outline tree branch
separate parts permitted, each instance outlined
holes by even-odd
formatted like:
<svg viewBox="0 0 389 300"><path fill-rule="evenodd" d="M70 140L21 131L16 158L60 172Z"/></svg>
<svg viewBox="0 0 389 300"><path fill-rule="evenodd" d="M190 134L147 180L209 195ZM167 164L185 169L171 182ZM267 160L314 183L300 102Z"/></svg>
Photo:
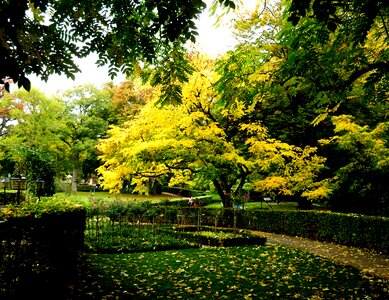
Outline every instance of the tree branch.
<svg viewBox="0 0 389 300"><path fill-rule="evenodd" d="M351 74L347 80L340 84L335 86L334 88L346 88L349 86L360 77L365 74L376 69L389 69L389 63L388 61L384 61L382 62L378 62L370 64L363 68L356 70Z"/></svg>

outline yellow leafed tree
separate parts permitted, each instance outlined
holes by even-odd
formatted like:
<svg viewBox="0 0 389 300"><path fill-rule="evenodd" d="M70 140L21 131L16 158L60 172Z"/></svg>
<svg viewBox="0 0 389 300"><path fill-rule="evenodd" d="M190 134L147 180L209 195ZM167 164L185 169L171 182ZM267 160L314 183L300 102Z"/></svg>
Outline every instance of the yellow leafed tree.
<svg viewBox="0 0 389 300"><path fill-rule="evenodd" d="M109 132L109 137L100 142L99 147L104 164L99 169L104 187L113 190L119 190L124 179L131 179L137 190L144 193L145 184L149 179L168 178L169 185L190 186L193 181L200 178L211 182L223 201L224 207L230 207L235 199L241 192L246 183L251 182L253 189L289 194L293 189L308 191L321 187L313 184L319 171L323 166L323 161L315 155L313 148L301 149L270 138L265 127L255 119L255 111L237 97L232 105L226 106L221 103L219 95L212 85L220 78L214 71L214 61L195 53L189 57L196 70L182 87L182 104L178 106L171 105L157 106L158 99L148 102L134 119L126 122L121 126L113 127ZM303 186L306 179L307 186Z"/></svg>

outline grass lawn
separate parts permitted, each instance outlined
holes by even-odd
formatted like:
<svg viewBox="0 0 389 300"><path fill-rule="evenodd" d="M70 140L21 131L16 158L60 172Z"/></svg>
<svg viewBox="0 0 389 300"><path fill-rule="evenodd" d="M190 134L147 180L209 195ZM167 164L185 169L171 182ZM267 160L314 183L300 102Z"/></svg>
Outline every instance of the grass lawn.
<svg viewBox="0 0 389 300"><path fill-rule="evenodd" d="M388 284L377 278L365 277L356 269L335 264L330 261L305 252L282 246L249 246L245 247L219 248L208 248L123 254L85 254L82 278L79 289L81 299L202 299L359 299L384 299L388 294Z"/></svg>
<svg viewBox="0 0 389 300"><path fill-rule="evenodd" d="M267 209L272 210L270 209L277 210L296 210L297 208L297 202L281 202L278 204L275 202L266 203L266 202L249 202L245 204L245 209ZM213 203L206 206L208 208L221 208L221 204L219 203Z"/></svg>
<svg viewBox="0 0 389 300"><path fill-rule="evenodd" d="M145 196L147 195L127 194L111 194L108 192L83 192L80 191L76 192L71 192L70 195L63 193L57 193L56 195L60 197L69 198L76 202L85 202L91 199L91 198L95 199L114 200L116 199L132 201L146 201L146 200L154 202L166 201L167 200L172 201L182 199L182 196L167 193L163 193L160 195L153 195ZM297 202L281 202L277 204L276 202L272 202L268 203L264 202L256 202L252 201L245 204L245 209L261 209L284 210L297 210ZM221 208L220 200L206 206L208 208Z"/></svg>
<svg viewBox="0 0 389 300"><path fill-rule="evenodd" d="M79 202L85 202L92 198L107 199L115 200L116 199L127 200L132 201L141 200L158 201L169 200L180 199L183 197L175 195L164 193L160 195L151 195L149 196L133 194L111 194L108 192L83 192L79 191L77 192L71 192L70 194L62 193L58 193L56 194L58 197L69 198L74 201Z"/></svg>

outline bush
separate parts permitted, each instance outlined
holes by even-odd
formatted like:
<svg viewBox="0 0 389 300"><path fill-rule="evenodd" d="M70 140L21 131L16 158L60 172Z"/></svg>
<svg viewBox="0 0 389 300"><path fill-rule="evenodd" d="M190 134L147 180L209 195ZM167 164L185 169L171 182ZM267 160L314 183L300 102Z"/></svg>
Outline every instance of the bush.
<svg viewBox="0 0 389 300"><path fill-rule="evenodd" d="M4 221L0 221L0 298L24 299L31 298L46 298L59 299L58 295L65 297L68 292L67 285L75 280L79 255L83 247L85 227L85 211L80 207L65 201L57 202L53 199L47 202L25 203L19 207L10 206L2 210L0 214Z"/></svg>
<svg viewBox="0 0 389 300"><path fill-rule="evenodd" d="M203 227L199 228L196 226L192 227L183 227L175 228L173 234L190 241L196 243L200 245L229 247L235 246L256 245L264 245L267 238L252 234L248 231L244 230L232 230L208 227Z"/></svg>
<svg viewBox="0 0 389 300"><path fill-rule="evenodd" d="M191 208L177 208L171 207L169 213L169 222L178 224L195 225L199 223L202 225L226 227L233 228L236 221L236 228L242 228L297 236L324 241L372 249L386 253L389 253L389 218L348 214L326 212L308 211L277 211L255 210L213 209L203 208L199 209Z"/></svg>
<svg viewBox="0 0 389 300"><path fill-rule="evenodd" d="M194 248L194 244L166 232L159 227L155 227L148 225L131 225L127 224L120 229L117 227L112 228L108 223L103 221L100 225L100 231L98 235L92 225L92 230L88 229L86 232L85 244L88 252L105 253L127 253L138 252L155 251L175 249ZM115 232L112 231L113 228Z"/></svg>
<svg viewBox="0 0 389 300"><path fill-rule="evenodd" d="M385 218L359 215L326 212L304 211L253 211L248 214L243 214L241 222L244 228L248 227L254 229L269 232L279 233L330 242L359 247L367 248L389 253L389 218Z"/></svg>
<svg viewBox="0 0 389 300"><path fill-rule="evenodd" d="M225 209L221 209L187 206L162 205L158 206L152 205L149 202L146 206L132 206L128 218L136 222L153 222L168 224L214 226L233 228L249 229L297 236L359 247L363 247L389 253L389 218L337 213L312 211L279 211L257 210ZM109 217L103 210L100 213L102 217ZM107 203L99 205L103 207Z"/></svg>

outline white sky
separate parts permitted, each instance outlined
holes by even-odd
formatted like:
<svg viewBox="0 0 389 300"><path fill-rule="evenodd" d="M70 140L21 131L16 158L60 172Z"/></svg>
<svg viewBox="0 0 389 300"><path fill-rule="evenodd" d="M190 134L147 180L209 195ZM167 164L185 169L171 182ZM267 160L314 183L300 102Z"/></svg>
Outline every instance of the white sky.
<svg viewBox="0 0 389 300"><path fill-rule="evenodd" d="M97 67L95 63L97 59L97 55L91 55L86 58L76 61L82 72L75 74L75 81L72 80L63 75L51 75L47 82L41 81L38 77L31 75L28 76L31 81L31 85L38 88L47 95L54 94L59 91L64 91L70 89L75 86L90 83L100 87L104 83L112 81L108 74L108 66L101 67ZM234 47L235 41L232 35L232 31L231 27L225 24L216 29L214 25L216 18L209 16L209 12L205 11L197 22L199 35L197 39L196 45L199 50L210 55L215 55L224 53ZM256 0L243 0L244 4L244 9L252 10L255 6ZM125 80L125 75L119 75L113 81L116 85ZM207 3L213 2L211 0L204 1Z"/></svg>

